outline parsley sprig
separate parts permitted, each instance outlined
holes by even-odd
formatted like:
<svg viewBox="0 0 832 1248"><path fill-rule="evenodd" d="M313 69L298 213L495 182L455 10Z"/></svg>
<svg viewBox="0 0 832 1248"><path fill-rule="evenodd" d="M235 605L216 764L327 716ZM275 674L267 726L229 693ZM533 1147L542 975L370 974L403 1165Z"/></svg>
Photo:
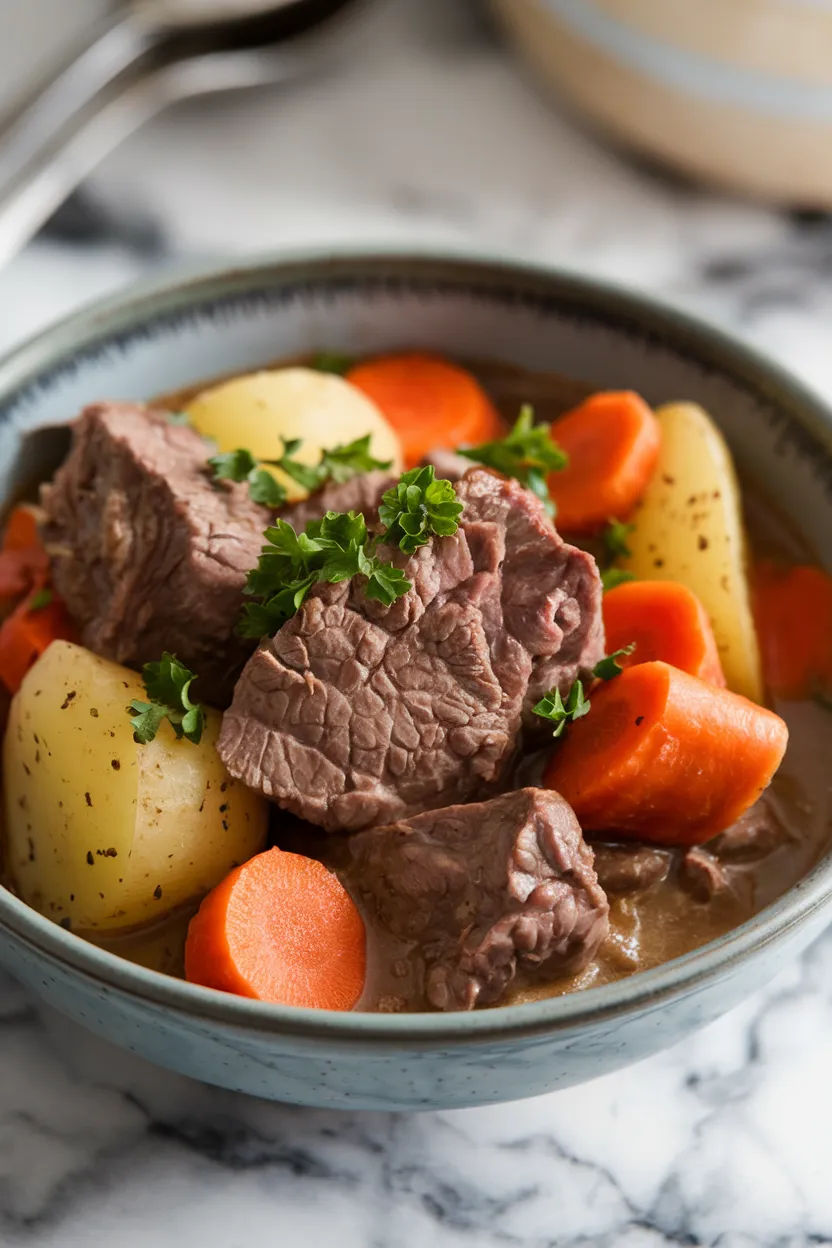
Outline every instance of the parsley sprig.
<svg viewBox="0 0 832 1248"><path fill-rule="evenodd" d="M302 439L288 439L284 441L283 452L279 459L258 461L249 449L241 448L211 457L208 461L215 481L228 480L240 483L247 482L252 500L275 510L287 502L287 493L283 485L268 471L268 467L277 467L309 493L314 493L331 480L341 484L356 475L391 467L391 461L376 460L370 452L370 434L322 452L319 464L312 466L302 463L295 457L302 443Z"/></svg>
<svg viewBox="0 0 832 1248"><path fill-rule="evenodd" d="M177 660L174 655L164 652L160 661L144 664L142 674L149 701L131 700L128 710L136 713L130 721L134 731L134 739L142 745L153 741L165 719L169 721L178 740L184 737L195 744L200 742L204 727L204 714L200 705L191 701L189 693L195 674Z"/></svg>
<svg viewBox="0 0 832 1248"><path fill-rule="evenodd" d="M552 440L549 425L535 423L532 405L522 405L519 416L512 429L505 437L465 449L459 448L458 453L470 459L483 464L518 480L533 492L544 504L548 513L554 516L554 506L550 498L547 480L548 473L562 470L568 465L568 455Z"/></svg>
<svg viewBox="0 0 832 1248"><path fill-rule="evenodd" d="M553 737L558 738L562 736L569 724L586 715L592 706L590 700L585 694L582 681L576 680L572 685L565 700L558 689L552 689L534 706L533 713L549 721L554 725ZM609 681L620 675L624 669L617 660L633 653L637 647L634 642L603 657L592 669L593 678Z"/></svg>
<svg viewBox="0 0 832 1248"><path fill-rule="evenodd" d="M585 695L581 680L576 680L571 687L565 700L558 689L550 690L533 708L534 714L548 720L554 725L552 734L555 739L562 736L568 724L586 715L590 709L590 701Z"/></svg>
<svg viewBox="0 0 832 1248"><path fill-rule="evenodd" d="M303 533L298 534L286 520L280 519L264 533L267 544L262 549L257 567L250 572L245 592L259 601L246 604L238 629L243 636L256 637L273 634L298 610L314 585L320 582L337 583L360 575L364 580L364 592L367 598L391 605L411 588L411 582L398 567L379 558L376 552L381 545L391 545L409 554L435 536L455 533L462 507L450 482L435 479L435 469L431 466L405 472L396 486L384 494L379 514L385 529L374 535L368 534L364 516L353 511L345 513L327 512L321 519L308 522Z"/></svg>
<svg viewBox="0 0 832 1248"><path fill-rule="evenodd" d="M384 493L379 511L379 518L386 527L384 540L387 544L398 546L407 553L412 553L419 547L426 544L433 535L450 535L456 532L463 505L457 501L455 489L449 480L435 478L435 468L431 465L406 472L397 484Z"/></svg>

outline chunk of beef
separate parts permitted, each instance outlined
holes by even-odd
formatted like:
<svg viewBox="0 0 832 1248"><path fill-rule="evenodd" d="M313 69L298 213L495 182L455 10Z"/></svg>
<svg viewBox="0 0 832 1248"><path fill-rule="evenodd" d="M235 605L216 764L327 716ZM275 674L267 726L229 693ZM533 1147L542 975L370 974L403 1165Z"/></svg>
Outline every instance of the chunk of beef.
<svg viewBox="0 0 832 1248"><path fill-rule="evenodd" d="M193 691L203 700L222 707L229 703L236 678L255 645L235 636L247 573L256 563L270 514L252 502L244 485L213 485L206 473L206 444L193 428L170 425L163 414L130 403L100 403L87 408L75 423L71 453L41 495L46 514L45 537L50 552L55 586L71 612L85 645L100 655L136 667L159 658L164 650L176 653L199 677Z"/></svg>
<svg viewBox="0 0 832 1248"><path fill-rule="evenodd" d="M440 1010L465 1010L499 1001L519 971L549 979L581 970L593 957L608 931L608 905L593 868L593 855L567 802L552 791L527 787L479 804L446 808L357 834L350 841L351 860L341 876L362 910L371 933L382 948L391 939L409 964L406 991Z"/></svg>
<svg viewBox="0 0 832 1248"><path fill-rule="evenodd" d="M774 810L768 796L763 796L730 827L713 840L709 847L719 859L728 862L752 862L766 856L787 840L789 835Z"/></svg>
<svg viewBox="0 0 832 1248"><path fill-rule="evenodd" d="M390 607L366 599L358 581L317 587L294 618L252 656L237 687L232 707L225 715L218 749L231 774L301 817L330 830L355 830L469 799L501 781L517 744L523 705L536 661L544 657L567 687L588 646L594 662L601 606L587 589L580 600L599 614L584 620L567 587L576 584L575 553L561 542L534 496L517 483L474 468L459 484L458 495L465 507L457 534L431 542L408 559L399 552L385 552L405 569L413 587ZM595 565L579 563L586 576L598 581ZM558 670L556 657L562 648L568 655Z"/></svg>
<svg viewBox="0 0 832 1248"><path fill-rule="evenodd" d="M324 488L300 502L287 505L281 512L282 518L292 525L296 532L302 532L309 521L320 519L327 511L342 512L354 511L362 513L370 527L376 522L381 496L398 478L383 470L376 470L369 473L358 475L342 483L330 482Z"/></svg>
<svg viewBox="0 0 832 1248"><path fill-rule="evenodd" d="M696 900L703 903L711 901L715 896L724 892L731 887L727 873L717 858L705 848L695 847L687 850L681 862L679 879L683 887Z"/></svg>
<svg viewBox="0 0 832 1248"><path fill-rule="evenodd" d="M595 858L595 868L599 881L606 892L618 894L627 894L641 892L667 879L671 863L671 852L653 847L633 844L595 843L593 847Z"/></svg>

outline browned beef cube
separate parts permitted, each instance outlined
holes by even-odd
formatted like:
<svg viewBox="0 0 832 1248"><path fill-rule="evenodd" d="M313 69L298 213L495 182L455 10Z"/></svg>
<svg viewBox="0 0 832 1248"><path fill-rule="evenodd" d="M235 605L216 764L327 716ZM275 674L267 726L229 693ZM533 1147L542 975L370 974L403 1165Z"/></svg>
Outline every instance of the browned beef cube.
<svg viewBox="0 0 832 1248"><path fill-rule="evenodd" d="M362 909L370 934L371 1005L417 1008L426 1004L442 1010L462 1010L498 1002L519 973L528 982L578 972L593 958L608 930L608 904L593 867L593 855L567 802L551 790L526 788L480 803L433 811L352 836L349 862L341 876Z"/></svg>
<svg viewBox="0 0 832 1248"><path fill-rule="evenodd" d="M459 482L458 496L465 506L457 535L432 541L410 558L391 552L412 582L412 589L389 608L365 598L358 582L320 586L272 640L264 642L248 663L224 719L218 750L231 774L301 817L330 830L359 829L481 795L502 780L518 742L523 711L537 664L546 662L548 682L567 689L576 675L596 663L603 646L598 572L591 558L561 542L538 500L518 483L475 468Z"/></svg>
<svg viewBox="0 0 832 1248"><path fill-rule="evenodd" d="M168 424L164 414L131 403L100 403L87 408L75 424L71 454L42 493L55 587L78 625L83 643L98 654L136 668L169 650L199 675L193 695L221 707L229 703L236 679L255 644L235 635L247 573L256 563L271 513L251 502L246 485L213 484L205 469L209 448L193 428Z"/></svg>

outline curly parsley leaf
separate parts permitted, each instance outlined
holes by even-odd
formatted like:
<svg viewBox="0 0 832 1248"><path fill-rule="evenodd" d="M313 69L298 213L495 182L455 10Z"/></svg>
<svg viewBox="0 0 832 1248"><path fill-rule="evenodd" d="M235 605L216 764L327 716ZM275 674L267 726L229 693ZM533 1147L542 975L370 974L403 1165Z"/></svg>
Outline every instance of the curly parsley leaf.
<svg viewBox="0 0 832 1248"><path fill-rule="evenodd" d="M257 461L250 451L244 448L238 448L230 452L218 454L209 458L208 463L212 470L215 480L229 480L239 483L246 481L251 473L257 469Z"/></svg>
<svg viewBox="0 0 832 1248"><path fill-rule="evenodd" d="M457 530L463 505L457 501L455 489L450 481L436 478L434 465L415 468L403 474L399 482L383 494L379 514L380 521L385 527L384 542L398 547L407 553L411 553L428 542L432 536L453 535Z"/></svg>
<svg viewBox="0 0 832 1248"><path fill-rule="evenodd" d="M324 450L318 465L307 465L294 457L302 444L301 439L288 439L284 442L283 453L279 459L259 461L247 448L238 448L230 452L215 455L208 460L215 481L228 480L239 483L248 482L250 495L253 501L274 509L282 507L287 500L287 491L267 468L277 467L309 493L314 493L331 480L342 483L356 475L391 467L391 461L376 460L370 453L371 434L347 444Z"/></svg>
<svg viewBox="0 0 832 1248"><path fill-rule="evenodd" d="M522 408L513 428L506 437L465 449L459 448L457 453L516 479L532 491L544 504L548 513L554 516L554 506L550 498L547 479L549 473L562 470L568 465L568 457L552 438L549 426L545 424L535 424L533 406L526 404Z"/></svg>
<svg viewBox="0 0 832 1248"><path fill-rule="evenodd" d="M556 739L562 736L568 724L586 715L590 709L590 700L585 697L582 681L576 679L564 700L558 688L550 691L533 707L533 713L553 723L553 735Z"/></svg>
<svg viewBox="0 0 832 1248"><path fill-rule="evenodd" d="M375 470L388 470L392 465L392 461L382 461L373 457L370 452L371 435L368 434L348 444L342 445L323 451L319 471L325 474L325 479L334 481L340 484L357 475L365 474Z"/></svg>
<svg viewBox="0 0 832 1248"><path fill-rule="evenodd" d="M289 523L281 519L265 533L266 542L256 568L249 574L245 593L261 598L261 602L246 604L239 628L243 636L258 637L274 633L299 609L312 587L319 582L339 583L359 575L366 579L365 591L368 597L389 605L410 589L410 582L400 570L380 560L371 548L377 540L369 541L364 516L353 511L345 513L328 512L321 519L309 522L304 532L298 535Z"/></svg>
<svg viewBox="0 0 832 1248"><path fill-rule="evenodd" d="M637 644L633 642L605 656L594 666L592 674L596 678L608 681L620 675L624 669L617 660L633 654Z"/></svg>
<svg viewBox="0 0 832 1248"><path fill-rule="evenodd" d="M636 579L633 573L624 569L614 568L609 568L601 571L601 578L603 591L607 592L617 587L622 584L632 581Z"/></svg>
<svg viewBox="0 0 832 1248"><path fill-rule="evenodd" d="M354 359L348 355L332 351L319 351L312 357L311 367L317 371L344 376L351 369L354 363Z"/></svg>
<svg viewBox="0 0 832 1248"><path fill-rule="evenodd" d="M169 721L178 740L184 737L195 744L199 744L204 728L204 714L200 705L191 701L189 693L195 674L168 652L164 652L160 661L144 664L143 678L149 701L132 700L128 709L136 713L131 719L135 740L144 745L153 740L165 719Z"/></svg>
<svg viewBox="0 0 832 1248"><path fill-rule="evenodd" d="M603 539L608 554L611 560L630 557L632 552L628 544L629 535L634 531L635 526L610 518L603 533Z"/></svg>

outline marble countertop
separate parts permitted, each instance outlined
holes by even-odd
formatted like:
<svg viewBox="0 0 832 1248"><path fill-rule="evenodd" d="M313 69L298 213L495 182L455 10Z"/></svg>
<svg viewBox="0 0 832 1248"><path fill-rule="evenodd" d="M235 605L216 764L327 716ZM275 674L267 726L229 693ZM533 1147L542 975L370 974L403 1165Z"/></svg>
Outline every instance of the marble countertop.
<svg viewBox="0 0 832 1248"><path fill-rule="evenodd" d="M214 1090L150 1067L98 1041L45 1010L8 980L0 981L0 1244L30 1248L143 1248L331 1245L347 1248L435 1248L592 1245L649 1248L672 1244L795 1248L832 1242L832 933L753 1001L673 1050L582 1087L517 1105L419 1116L331 1113L275 1106ZM738 203L628 164L541 98L468 5L447 0L381 0L357 51L325 75L279 90L181 108L148 126L114 155L40 239L0 276L0 347L5 348L79 303L149 272L259 248L355 242L459 244L573 267L645 288L725 324L789 365L809 383L832 397L832 220Z"/></svg>

